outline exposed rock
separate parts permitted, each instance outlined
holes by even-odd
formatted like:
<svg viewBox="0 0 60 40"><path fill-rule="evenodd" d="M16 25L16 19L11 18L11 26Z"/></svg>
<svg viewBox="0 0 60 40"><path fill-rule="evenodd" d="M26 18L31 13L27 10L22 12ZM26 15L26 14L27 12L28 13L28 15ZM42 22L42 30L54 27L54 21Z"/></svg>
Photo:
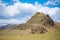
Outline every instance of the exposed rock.
<svg viewBox="0 0 60 40"><path fill-rule="evenodd" d="M27 25L23 24L19 24L21 25L18 25L15 29L25 30L27 27Z"/></svg>
<svg viewBox="0 0 60 40"><path fill-rule="evenodd" d="M32 28L31 29L31 33L35 34L36 33L43 33L47 32L47 30L44 26L40 26L38 25Z"/></svg>
<svg viewBox="0 0 60 40"><path fill-rule="evenodd" d="M46 26L47 25L53 26L54 24L54 22L48 14L45 15L45 14L41 12L42 13L38 12L35 12L37 13L33 16L32 17L27 23L30 24L41 24Z"/></svg>

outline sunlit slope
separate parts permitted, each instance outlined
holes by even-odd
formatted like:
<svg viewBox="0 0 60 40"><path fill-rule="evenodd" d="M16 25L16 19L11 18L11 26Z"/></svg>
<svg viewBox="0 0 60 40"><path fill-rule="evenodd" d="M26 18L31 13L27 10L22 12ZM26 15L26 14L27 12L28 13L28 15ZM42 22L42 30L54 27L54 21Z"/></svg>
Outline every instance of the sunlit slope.
<svg viewBox="0 0 60 40"><path fill-rule="evenodd" d="M15 30L10 32L4 31L3 30L2 34L0 34L0 40L60 40L60 32L49 32L42 34L23 34L25 33L21 34L19 30ZM0 31L0 33L1 33L1 32Z"/></svg>
<svg viewBox="0 0 60 40"><path fill-rule="evenodd" d="M24 30L18 30L20 29L16 30L11 30L13 31L5 30L0 30L0 40L60 40L60 32L58 31L53 31L53 28L46 28L50 31L42 34L34 34L28 33L32 30L28 29ZM60 24L56 24L57 26L57 30L59 30L59 29L60 25L59 27Z"/></svg>
<svg viewBox="0 0 60 40"><path fill-rule="evenodd" d="M34 16L32 16L30 20L27 21L27 23L17 25L17 26L11 29L5 30L0 30L0 40L60 40L60 23L56 22L53 21L50 16L42 13L37 12Z"/></svg>

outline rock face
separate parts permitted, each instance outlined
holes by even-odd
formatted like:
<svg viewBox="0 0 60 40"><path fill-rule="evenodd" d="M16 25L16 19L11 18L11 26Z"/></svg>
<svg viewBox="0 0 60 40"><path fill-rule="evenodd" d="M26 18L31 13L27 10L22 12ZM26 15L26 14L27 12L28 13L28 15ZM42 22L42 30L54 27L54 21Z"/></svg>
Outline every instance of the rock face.
<svg viewBox="0 0 60 40"><path fill-rule="evenodd" d="M45 15L44 13L36 12L37 13L33 16L32 17L27 23L30 24L40 24L45 25L49 25L53 26L54 24L54 22L48 14Z"/></svg>
<svg viewBox="0 0 60 40"><path fill-rule="evenodd" d="M31 29L33 31L31 31L33 34L38 33L43 33L47 32L47 29L43 26L37 26L39 25L36 26Z"/></svg>

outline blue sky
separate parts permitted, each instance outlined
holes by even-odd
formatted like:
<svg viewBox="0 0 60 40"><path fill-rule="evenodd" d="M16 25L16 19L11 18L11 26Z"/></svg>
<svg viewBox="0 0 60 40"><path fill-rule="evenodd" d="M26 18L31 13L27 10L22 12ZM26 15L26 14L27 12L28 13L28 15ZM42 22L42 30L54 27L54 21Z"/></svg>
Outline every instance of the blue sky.
<svg viewBox="0 0 60 40"><path fill-rule="evenodd" d="M35 14L35 12L42 12L46 14L49 14L52 19L57 22L60 22L60 0L0 0L0 25L11 24L18 24L27 22L31 17L31 16Z"/></svg>

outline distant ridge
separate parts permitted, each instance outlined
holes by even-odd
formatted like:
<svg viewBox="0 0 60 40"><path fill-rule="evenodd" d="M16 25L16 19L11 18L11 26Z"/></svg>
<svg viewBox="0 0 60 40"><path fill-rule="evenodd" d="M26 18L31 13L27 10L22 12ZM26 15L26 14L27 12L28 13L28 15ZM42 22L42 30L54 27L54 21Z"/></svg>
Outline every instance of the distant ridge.
<svg viewBox="0 0 60 40"><path fill-rule="evenodd" d="M14 28L18 25L12 24L6 24L8 25L4 25L0 27L0 30L9 30Z"/></svg>

